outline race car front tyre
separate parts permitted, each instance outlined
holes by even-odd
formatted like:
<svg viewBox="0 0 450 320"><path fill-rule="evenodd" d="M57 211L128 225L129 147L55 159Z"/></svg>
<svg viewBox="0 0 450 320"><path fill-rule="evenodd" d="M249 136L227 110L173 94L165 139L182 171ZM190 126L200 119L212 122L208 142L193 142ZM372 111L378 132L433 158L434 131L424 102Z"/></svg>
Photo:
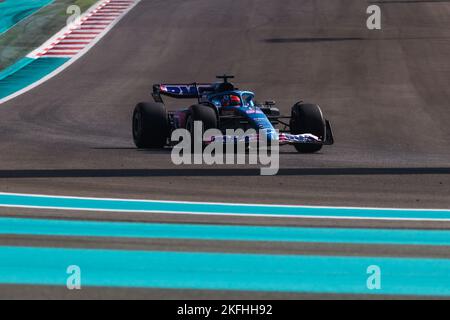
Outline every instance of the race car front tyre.
<svg viewBox="0 0 450 320"><path fill-rule="evenodd" d="M206 105L198 104L199 105L194 105L190 107L190 111L187 120L186 124L186 128L191 134L192 143L199 140L203 142L203 133L209 129L214 129L218 127L218 121L216 112L214 108L210 106ZM194 136L194 122L198 121L202 123L202 128L201 135Z"/></svg>
<svg viewBox="0 0 450 320"><path fill-rule="evenodd" d="M169 128L167 112L165 106L160 103L148 103L142 102L137 104L134 110L132 124L133 137L135 145L139 148L162 148L166 145L169 132Z"/></svg>
<svg viewBox="0 0 450 320"><path fill-rule="evenodd" d="M290 128L292 134L304 134L308 133L316 136L323 140L325 136L326 124L321 110L319 106L315 104L303 103L299 102L292 107L291 114ZM294 144L296 150L301 153L313 153L321 150L322 146L321 144Z"/></svg>

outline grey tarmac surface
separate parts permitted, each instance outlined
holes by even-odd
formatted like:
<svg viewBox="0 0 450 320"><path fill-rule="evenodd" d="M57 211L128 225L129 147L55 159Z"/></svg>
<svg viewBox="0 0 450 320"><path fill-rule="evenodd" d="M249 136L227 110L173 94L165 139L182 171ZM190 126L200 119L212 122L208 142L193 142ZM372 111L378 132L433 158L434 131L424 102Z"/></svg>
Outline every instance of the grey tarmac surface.
<svg viewBox="0 0 450 320"><path fill-rule="evenodd" d="M450 115L448 111L450 95L450 1L428 2L419 1L303 0L194 0L143 0L126 17L89 52L63 72L37 88L0 106L0 191L44 194L152 199L318 205L418 208L450 208ZM293 147L281 147L279 176L261 177L257 168L244 166L176 166L171 163L170 151L135 150L131 135L131 113L136 102L150 100L151 84L163 82L208 82L224 72L235 74L238 87L252 89L260 100L276 100L283 113L289 113L290 107L300 99L320 104L335 131L336 144L312 155L297 154ZM1 215L108 220L243 224L445 229L450 227L448 223L302 220L201 217L166 215L141 215L0 209ZM353 255L377 254L442 257L448 253L426 247L371 248L360 246L351 249ZM196 242L179 248L191 251L215 250L227 252L236 247L255 251L250 244ZM369 31L366 27L366 7L376 3L382 8L382 31ZM337 245L313 245L302 249L317 254L343 254L350 249ZM56 245L58 241L31 238L15 239L1 237L0 242L41 246ZM34 288L18 286L10 292L13 297L30 296L41 291L53 295L55 288ZM111 240L70 239L70 245L82 247L102 247L110 245ZM161 291L161 297L207 297L210 293ZM114 296L113 290L90 289L86 296ZM259 245L258 252L284 252L272 244ZM148 243L149 248L169 248L178 243ZM167 99L169 110L184 106L183 102ZM118 247L133 248L133 243L117 243ZM134 244L138 249L147 244Z"/></svg>
<svg viewBox="0 0 450 320"><path fill-rule="evenodd" d="M277 293L270 292L216 291L188 290L183 291L168 289L114 288L101 287L85 288L70 291L64 288L53 286L29 286L25 288L20 286L8 285L0 285L0 299L18 299L17 297L29 300L38 299L47 299L70 300L80 299L117 300L140 300L145 299L186 300L192 299L209 300L271 300L295 300L304 299L323 300L338 299L343 300L374 299L383 300L388 299L393 300L418 299L427 299L434 300L445 299L445 297L432 297L424 296L420 297L406 296L398 296L378 295L380 296L358 295L313 294ZM185 303L180 303L181 307Z"/></svg>

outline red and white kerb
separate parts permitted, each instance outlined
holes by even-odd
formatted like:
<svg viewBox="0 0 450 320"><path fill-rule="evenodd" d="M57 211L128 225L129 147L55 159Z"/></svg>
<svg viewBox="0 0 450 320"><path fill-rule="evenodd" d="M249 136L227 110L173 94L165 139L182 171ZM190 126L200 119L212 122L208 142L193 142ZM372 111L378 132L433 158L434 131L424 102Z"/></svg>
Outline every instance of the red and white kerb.
<svg viewBox="0 0 450 320"><path fill-rule="evenodd" d="M97 7L88 13L78 22L71 26L63 33L56 38L49 44L45 46L34 55L37 57L71 57L76 55L90 44L102 33L120 16L136 2L135 0L104 0Z"/></svg>

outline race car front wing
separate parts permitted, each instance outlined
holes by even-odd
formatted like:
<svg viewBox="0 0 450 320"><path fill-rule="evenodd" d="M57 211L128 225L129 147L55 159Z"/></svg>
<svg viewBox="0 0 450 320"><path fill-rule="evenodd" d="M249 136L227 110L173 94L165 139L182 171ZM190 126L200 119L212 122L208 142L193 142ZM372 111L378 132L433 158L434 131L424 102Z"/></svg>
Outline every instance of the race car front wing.
<svg viewBox="0 0 450 320"><path fill-rule="evenodd" d="M309 133L299 134L294 134L287 132L273 132L269 134L269 140L277 140L280 145L289 144L313 144L330 145L334 144L334 139L332 130L330 122L327 120L325 120L326 127L325 128L325 135L322 139L315 135ZM260 141L262 136L267 136L267 132L264 132L264 134L259 133L238 135L229 135L211 136L204 140L204 143L220 142L223 143L249 143L257 141Z"/></svg>

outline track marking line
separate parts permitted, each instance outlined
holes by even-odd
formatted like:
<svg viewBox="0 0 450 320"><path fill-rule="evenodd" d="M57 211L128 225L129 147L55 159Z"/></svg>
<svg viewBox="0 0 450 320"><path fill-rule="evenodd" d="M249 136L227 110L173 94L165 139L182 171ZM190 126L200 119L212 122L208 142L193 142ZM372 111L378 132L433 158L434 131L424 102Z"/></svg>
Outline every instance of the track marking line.
<svg viewBox="0 0 450 320"><path fill-rule="evenodd" d="M450 259L362 257L252 254L145 251L88 249L6 247L0 247L0 284L49 285L66 286L67 280L66 267L75 264L82 270L82 286L163 288L186 289L231 290L284 292L333 293L368 294L450 296ZM367 268L372 265L378 266L382 271L382 287L378 290L370 290L367 285Z"/></svg>
<svg viewBox="0 0 450 320"><path fill-rule="evenodd" d="M79 211L155 213L198 215L237 216L252 217L272 217L295 218L340 219L369 220L430 221L450 221L450 209L418 209L384 208L344 207L276 205L250 204L239 204L208 202L169 201L122 199L59 196L10 193L0 193L0 207L46 209Z"/></svg>
<svg viewBox="0 0 450 320"><path fill-rule="evenodd" d="M0 217L0 235L14 235L64 237L126 238L137 239L170 239L212 241L234 241L257 242L298 243L348 244L369 245L398 245L421 246L445 246L450 247L450 230L413 230L341 228L290 227L231 225L199 224L150 223L137 222L68 220L31 218L14 218Z"/></svg>

